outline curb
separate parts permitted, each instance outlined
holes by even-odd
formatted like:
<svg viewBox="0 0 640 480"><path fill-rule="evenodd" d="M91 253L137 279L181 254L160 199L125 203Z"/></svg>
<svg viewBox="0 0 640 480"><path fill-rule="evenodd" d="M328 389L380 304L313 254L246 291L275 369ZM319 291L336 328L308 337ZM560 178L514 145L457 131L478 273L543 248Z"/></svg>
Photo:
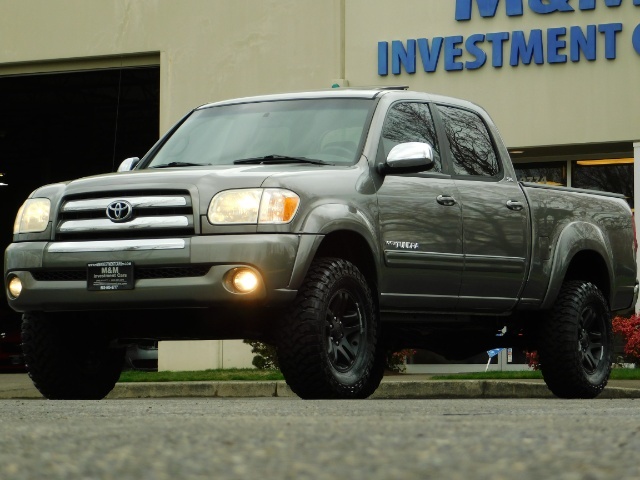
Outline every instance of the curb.
<svg viewBox="0 0 640 480"><path fill-rule="evenodd" d="M556 398L548 389L544 383L494 380L461 380L395 381L383 381L370 399L491 399ZM182 398L297 398L284 381L210 381L208 382L160 382L118 383L105 399ZM633 399L640 398L640 389L608 386L597 399ZM43 398L35 388L17 388L8 390L0 391L0 399L39 399Z"/></svg>
<svg viewBox="0 0 640 480"><path fill-rule="evenodd" d="M490 380L456 380L440 381L431 380L427 381L386 381L381 383L377 390L370 398L375 399L460 399L483 398L556 398L548 389L544 383ZM118 383L107 399L150 398L210 397L219 398L249 398L264 397L297 398L284 381L230 382L198 382ZM617 387L607 387L597 398L604 399L621 399L640 398L640 389Z"/></svg>

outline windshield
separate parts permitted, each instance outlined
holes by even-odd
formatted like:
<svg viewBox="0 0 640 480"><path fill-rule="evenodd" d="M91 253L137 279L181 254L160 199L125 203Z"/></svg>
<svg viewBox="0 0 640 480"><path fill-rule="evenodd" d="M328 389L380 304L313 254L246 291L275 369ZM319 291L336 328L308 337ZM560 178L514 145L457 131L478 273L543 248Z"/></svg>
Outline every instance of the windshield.
<svg viewBox="0 0 640 480"><path fill-rule="evenodd" d="M294 162L345 165L353 165L359 157L359 147L375 102L368 99L311 99L250 103L211 107L195 111L187 119L160 148L145 168L158 168L209 165L229 165L244 163L290 163Z"/></svg>

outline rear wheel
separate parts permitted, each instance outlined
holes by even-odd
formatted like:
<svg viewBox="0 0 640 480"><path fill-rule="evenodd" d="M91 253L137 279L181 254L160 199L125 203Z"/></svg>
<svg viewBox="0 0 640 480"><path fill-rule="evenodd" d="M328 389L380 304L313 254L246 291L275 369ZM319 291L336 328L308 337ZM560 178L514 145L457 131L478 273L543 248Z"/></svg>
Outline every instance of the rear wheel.
<svg viewBox="0 0 640 480"><path fill-rule="evenodd" d="M612 330L610 314L607 303L599 289L593 283L582 281L569 281L564 284L553 308L541 327L538 345L541 371L549 389L557 396L563 398L594 398L603 390L608 381L611 370L612 358Z"/></svg>
<svg viewBox="0 0 640 480"><path fill-rule="evenodd" d="M313 262L296 299L281 324L279 333L278 350L279 365L290 388L299 396L307 399L330 398L366 398L376 390L382 378L384 370L384 358L378 345L379 323L370 288L359 270L350 262L335 258L323 258Z"/></svg>
<svg viewBox="0 0 640 480"><path fill-rule="evenodd" d="M102 399L112 390L120 375L124 359L124 349L109 348L109 338L95 323L88 320L69 320L60 317L52 318L45 314L28 313L23 315L22 329L23 349L28 372L37 389L48 399Z"/></svg>

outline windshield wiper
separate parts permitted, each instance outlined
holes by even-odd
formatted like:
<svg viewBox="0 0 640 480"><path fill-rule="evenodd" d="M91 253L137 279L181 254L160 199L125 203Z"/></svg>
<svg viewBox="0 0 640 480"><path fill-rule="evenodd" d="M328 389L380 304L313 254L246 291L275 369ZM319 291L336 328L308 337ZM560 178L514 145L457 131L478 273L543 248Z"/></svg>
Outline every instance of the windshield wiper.
<svg viewBox="0 0 640 480"><path fill-rule="evenodd" d="M205 164L186 162L169 162L171 163L157 165L153 165L147 168L160 168L181 167L202 166L207 166L212 164Z"/></svg>
<svg viewBox="0 0 640 480"><path fill-rule="evenodd" d="M275 155L269 155L262 157L258 157L236 160L232 163L237 164L272 164L295 163L305 163L321 165L333 165L333 164L319 160L311 159L304 157L295 157L273 154Z"/></svg>

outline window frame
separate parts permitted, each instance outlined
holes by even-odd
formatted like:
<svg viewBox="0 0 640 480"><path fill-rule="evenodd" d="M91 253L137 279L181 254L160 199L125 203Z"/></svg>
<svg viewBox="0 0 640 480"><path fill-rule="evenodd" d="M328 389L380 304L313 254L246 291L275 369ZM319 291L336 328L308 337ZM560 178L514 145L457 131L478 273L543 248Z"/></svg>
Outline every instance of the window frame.
<svg viewBox="0 0 640 480"><path fill-rule="evenodd" d="M450 162L448 152L443 151L443 144L442 130L439 125L434 106L434 102L424 99L406 99L399 99L392 102L386 110L381 124L376 155L376 165L382 165L386 160L385 152L383 146L383 134L387 118L390 112L399 104L409 103L425 105L430 114L433 122L437 145L431 145L439 148L440 160L442 171L438 172L430 170L422 172L403 174L397 176L419 177L438 178L452 178L451 171L452 171Z"/></svg>

